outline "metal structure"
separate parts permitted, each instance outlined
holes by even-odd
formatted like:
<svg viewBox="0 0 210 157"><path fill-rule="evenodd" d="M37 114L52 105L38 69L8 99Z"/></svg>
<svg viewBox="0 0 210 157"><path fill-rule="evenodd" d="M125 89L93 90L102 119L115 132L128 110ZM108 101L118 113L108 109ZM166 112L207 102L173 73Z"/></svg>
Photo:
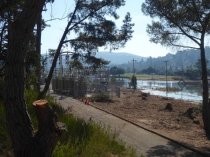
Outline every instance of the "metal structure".
<svg viewBox="0 0 210 157"><path fill-rule="evenodd" d="M88 67L81 69L74 68L70 67L70 57L66 57L65 55L62 55L59 59L55 70L54 71L52 82L51 81L53 91L60 94L63 94L77 98L83 97L87 94L105 93L111 96L116 95L120 97L120 86L122 86L123 85L122 80L117 80L116 78L114 82L110 76L108 67L103 67L96 70L92 69L93 68ZM49 58L49 60L53 60L50 57ZM47 74L43 74L44 77ZM47 70L44 71L47 73ZM64 61L65 58L65 63Z"/></svg>
<svg viewBox="0 0 210 157"><path fill-rule="evenodd" d="M65 95L71 96L75 98L84 97L87 92L87 86L86 81L85 79L81 77L82 78L77 79L73 77L71 78L53 78L52 81L52 88L55 93L59 93Z"/></svg>

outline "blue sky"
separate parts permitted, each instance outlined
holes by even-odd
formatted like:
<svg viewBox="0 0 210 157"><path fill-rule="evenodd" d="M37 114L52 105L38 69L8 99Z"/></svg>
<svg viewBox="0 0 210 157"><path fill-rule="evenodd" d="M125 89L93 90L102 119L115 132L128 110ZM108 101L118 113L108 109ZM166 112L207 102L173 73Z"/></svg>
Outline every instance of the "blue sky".
<svg viewBox="0 0 210 157"><path fill-rule="evenodd" d="M134 24L135 22L133 37L130 41L129 40L124 48L117 49L119 50L115 51L112 52L126 52L146 57L151 56L155 57L159 56L163 56L169 52L174 52L174 51L170 49L157 44L152 43L149 41L149 37L147 33L146 32L146 28L147 24L151 22L151 21L150 17L145 17L141 11L141 5L144 0L127 0L126 3L125 7L120 8L118 12L121 18L117 21L118 26L123 19L127 11L131 13L132 20ZM47 23L51 27L47 27L43 32L42 37L42 53L46 53L48 49L52 48L52 50L56 48L61 37L62 33L65 28L66 24L66 19L62 20L55 20ZM45 20L53 18L61 18L66 16L69 11L72 11L74 4L74 0L55 0L55 2L51 5L47 5L47 7L48 11L43 13L43 17ZM107 50L101 50L104 51L109 51Z"/></svg>

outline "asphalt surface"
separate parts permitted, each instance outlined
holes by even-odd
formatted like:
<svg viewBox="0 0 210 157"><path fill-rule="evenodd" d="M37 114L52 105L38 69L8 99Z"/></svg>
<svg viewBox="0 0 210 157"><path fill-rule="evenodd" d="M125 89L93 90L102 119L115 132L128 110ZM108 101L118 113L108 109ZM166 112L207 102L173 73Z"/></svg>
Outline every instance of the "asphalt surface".
<svg viewBox="0 0 210 157"><path fill-rule="evenodd" d="M143 155L146 157L201 157L203 156L199 154L181 146L171 141L152 133L132 124L123 120L112 115L85 104L84 103L69 97L62 97L54 95L57 99L57 102L65 109L71 108L71 113L75 116L79 118L83 119L87 121L91 119L92 120L106 127L109 127L113 133L117 134L119 139L126 143L127 146L130 146L135 149L137 153L139 156Z"/></svg>

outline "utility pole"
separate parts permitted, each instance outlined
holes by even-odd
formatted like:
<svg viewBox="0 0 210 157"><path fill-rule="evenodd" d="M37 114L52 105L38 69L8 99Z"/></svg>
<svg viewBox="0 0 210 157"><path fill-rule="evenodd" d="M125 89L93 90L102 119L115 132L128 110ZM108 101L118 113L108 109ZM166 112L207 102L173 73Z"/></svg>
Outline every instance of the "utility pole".
<svg viewBox="0 0 210 157"><path fill-rule="evenodd" d="M164 61L165 63L165 68L166 82L166 97L168 97L168 85L167 72L167 67L168 61Z"/></svg>

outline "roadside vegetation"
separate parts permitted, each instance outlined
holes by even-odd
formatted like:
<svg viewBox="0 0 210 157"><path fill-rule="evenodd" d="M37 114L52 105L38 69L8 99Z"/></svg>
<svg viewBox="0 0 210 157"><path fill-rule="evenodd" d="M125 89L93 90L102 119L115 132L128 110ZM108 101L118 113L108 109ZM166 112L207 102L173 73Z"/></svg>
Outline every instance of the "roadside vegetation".
<svg viewBox="0 0 210 157"><path fill-rule="evenodd" d="M135 157L136 155L134 150L130 148L126 148L126 146L120 141L116 139L118 133L112 134L108 128L105 128L91 121L87 122L76 118L69 114L63 108L58 106L56 102L53 98L48 96L47 99L50 105L57 114L59 121L65 123L66 127L66 131L62 135L53 153L53 157L67 157L71 156L78 157L109 157L113 156L124 157ZM0 155L6 156L10 153L12 149L11 142L8 135L6 127L6 121L3 106L1 101L0 103L0 145ZM31 116L32 121L36 130L37 123L34 110L31 104L36 99L37 93L31 90L25 92L26 99L28 106L28 110Z"/></svg>

